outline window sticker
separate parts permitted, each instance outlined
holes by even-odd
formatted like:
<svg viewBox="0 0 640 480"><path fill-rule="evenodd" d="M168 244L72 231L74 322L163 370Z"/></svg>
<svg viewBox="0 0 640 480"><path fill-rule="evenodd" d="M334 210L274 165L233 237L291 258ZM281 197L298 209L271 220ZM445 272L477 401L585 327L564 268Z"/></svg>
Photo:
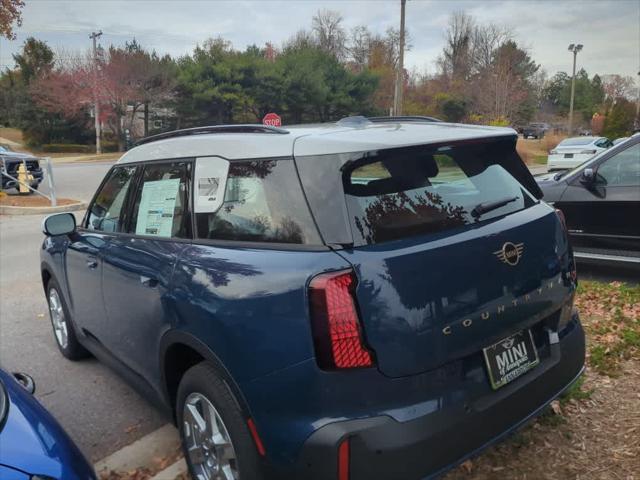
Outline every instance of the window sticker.
<svg viewBox="0 0 640 480"><path fill-rule="evenodd" d="M147 182L144 183L137 219L136 230L136 234L143 235L154 235L164 237L171 237L175 210L180 183L180 179L176 178Z"/></svg>
<svg viewBox="0 0 640 480"><path fill-rule="evenodd" d="M205 157L196 159L195 172L194 209L195 213L215 213L222 205L224 199L229 168L229 162L219 157Z"/></svg>

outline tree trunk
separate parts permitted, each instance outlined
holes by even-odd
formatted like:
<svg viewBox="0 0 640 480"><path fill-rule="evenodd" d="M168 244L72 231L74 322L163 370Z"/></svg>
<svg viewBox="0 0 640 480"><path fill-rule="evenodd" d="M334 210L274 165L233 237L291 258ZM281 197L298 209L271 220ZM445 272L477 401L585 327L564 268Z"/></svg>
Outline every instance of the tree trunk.
<svg viewBox="0 0 640 480"><path fill-rule="evenodd" d="M122 153L125 149L123 134L122 129L122 122L124 118L124 116L122 115L118 115L116 119L116 134L118 145L118 151Z"/></svg>
<svg viewBox="0 0 640 480"><path fill-rule="evenodd" d="M148 102L144 102L144 137L147 137L149 134L149 106Z"/></svg>

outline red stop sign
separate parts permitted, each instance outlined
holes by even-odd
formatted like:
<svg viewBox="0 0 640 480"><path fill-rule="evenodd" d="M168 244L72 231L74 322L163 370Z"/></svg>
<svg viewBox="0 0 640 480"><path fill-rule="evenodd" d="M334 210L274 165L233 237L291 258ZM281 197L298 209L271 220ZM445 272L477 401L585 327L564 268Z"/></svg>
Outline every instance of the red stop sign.
<svg viewBox="0 0 640 480"><path fill-rule="evenodd" d="M282 125L281 121L281 117L275 113L267 113L264 117L262 121L263 124L265 125L278 127Z"/></svg>

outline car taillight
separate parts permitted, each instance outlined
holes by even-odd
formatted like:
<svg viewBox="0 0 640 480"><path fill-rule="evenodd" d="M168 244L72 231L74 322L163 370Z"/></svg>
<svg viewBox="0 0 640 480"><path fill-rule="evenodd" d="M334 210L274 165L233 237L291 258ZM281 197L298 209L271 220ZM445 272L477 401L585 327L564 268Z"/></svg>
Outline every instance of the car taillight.
<svg viewBox="0 0 640 480"><path fill-rule="evenodd" d="M554 149L553 149L549 151L549 154L554 155L558 153L558 151Z"/></svg>
<svg viewBox="0 0 640 480"><path fill-rule="evenodd" d="M312 327L317 360L320 367L327 370L365 367L373 366L372 356L365 346L355 301L355 288L357 280L352 270L340 271L321 274L312 279L309 286L309 292Z"/></svg>
<svg viewBox="0 0 640 480"><path fill-rule="evenodd" d="M596 150L584 150L579 153L583 154L595 154L596 152Z"/></svg>

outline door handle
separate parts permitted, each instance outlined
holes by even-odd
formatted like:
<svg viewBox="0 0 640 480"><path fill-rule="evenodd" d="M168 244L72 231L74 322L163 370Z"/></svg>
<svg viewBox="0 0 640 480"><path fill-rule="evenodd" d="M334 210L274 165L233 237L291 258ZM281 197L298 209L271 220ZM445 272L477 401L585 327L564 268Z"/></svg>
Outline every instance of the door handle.
<svg viewBox="0 0 640 480"><path fill-rule="evenodd" d="M86 266L90 269L94 269L97 268L98 264L98 262L96 258L94 257L88 257L86 262Z"/></svg>
<svg viewBox="0 0 640 480"><path fill-rule="evenodd" d="M140 280L141 284L150 288L155 288L158 284L158 280L154 278L141 275L140 276Z"/></svg>

